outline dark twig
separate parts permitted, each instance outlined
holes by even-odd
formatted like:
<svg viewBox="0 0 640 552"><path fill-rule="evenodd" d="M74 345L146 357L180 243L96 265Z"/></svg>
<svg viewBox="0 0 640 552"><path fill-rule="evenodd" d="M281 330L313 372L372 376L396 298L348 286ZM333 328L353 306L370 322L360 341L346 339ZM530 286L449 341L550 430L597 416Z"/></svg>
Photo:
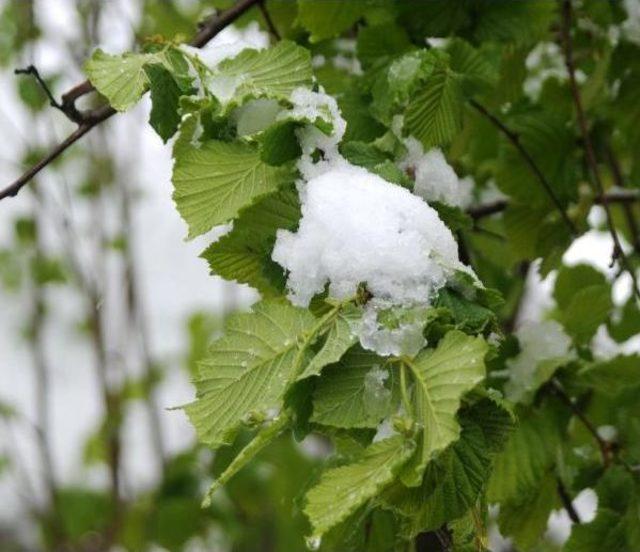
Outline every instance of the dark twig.
<svg viewBox="0 0 640 552"><path fill-rule="evenodd" d="M588 127L585 113L580 92L575 75L575 67L573 55L573 45L571 36L572 16L572 7L571 0L562 0L562 20L561 33L564 46L565 63L569 77L569 83L576 111L577 120L584 146L587 162L593 177L593 183L597 194L603 198L602 204L606 214L607 222L614 245L613 260L619 258L632 279L634 293L640 300L640 290L635 272L628 259L622 247L613 219L608 199L604 192L604 188L601 178L597 160Z"/></svg>
<svg viewBox="0 0 640 552"><path fill-rule="evenodd" d="M612 449L610 443L602 438L593 424L585 415L581 410L566 393L559 383L554 379L549 384L550 389L571 411L579 420L596 441L600 450L601 455L604 467L607 468L611 463L611 455Z"/></svg>
<svg viewBox="0 0 640 552"><path fill-rule="evenodd" d="M511 144L515 147L522 157L531 171L536 177L560 214L563 220L573 235L577 235L577 230L574 224L568 216L559 200L555 194L549 182L535 161L521 142L519 135L508 127L499 119L482 105L471 98L470 104L504 134Z"/></svg>
<svg viewBox="0 0 640 552"><path fill-rule="evenodd" d="M602 205L605 201L609 204L616 204L629 205L636 202L640 202L640 193L634 190L618 190L620 191L609 192L594 198L594 203ZM510 205L506 199L500 199L492 202L471 207L467 209L467 213L472 219L476 220L502 212Z"/></svg>
<svg viewBox="0 0 640 552"><path fill-rule="evenodd" d="M560 478L557 478L557 491L564 508L566 510L569 517L574 524L580 524L581 522L580 516L574 507L572 501L564 484Z"/></svg>
<svg viewBox="0 0 640 552"><path fill-rule="evenodd" d="M275 40L280 40L281 37L273 21L267 8L264 0L260 0L258 4L259 8L271 35L272 35Z"/></svg>
<svg viewBox="0 0 640 552"><path fill-rule="evenodd" d="M74 122L78 123L78 128L73 132L62 142L54 147L47 155L11 184L0 191L0 200L17 195L22 188L37 174L88 132L116 113L112 106L104 106L90 111L78 111L74 101L95 89L89 81L84 81L71 89L62 96L62 102L58 103L51 93L49 99L55 102L57 108L61 110ZM211 17L204 22L190 43L194 47L201 48L226 27L232 23L250 8L262 0L239 0L235 5L221 13Z"/></svg>

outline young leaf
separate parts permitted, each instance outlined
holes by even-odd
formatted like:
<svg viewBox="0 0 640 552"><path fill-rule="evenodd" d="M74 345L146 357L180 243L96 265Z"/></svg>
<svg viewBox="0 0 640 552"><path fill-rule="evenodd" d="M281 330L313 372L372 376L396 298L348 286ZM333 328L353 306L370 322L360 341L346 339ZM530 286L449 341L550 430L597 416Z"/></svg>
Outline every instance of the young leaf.
<svg viewBox="0 0 640 552"><path fill-rule="evenodd" d="M241 105L245 99L262 97L280 100L287 100L293 90L299 87L309 87L312 83L312 72L310 52L290 41L285 40L268 49L260 51L247 48L235 57L221 62L207 83L207 88L225 105Z"/></svg>
<svg viewBox="0 0 640 552"><path fill-rule="evenodd" d="M420 435L416 456L402 475L404 483L410 486L416 486L420 484L425 466L434 455L444 449L459 437L460 427L456 419L456 415L462 395L480 382L485 376L484 356L489 348L482 337L472 337L455 330L448 332L435 349L422 351L414 360L403 359L403 363L410 369L414 382L413 413L418 424L423 430Z"/></svg>
<svg viewBox="0 0 640 552"><path fill-rule="evenodd" d="M319 537L333 527L337 525L369 500L381 492L394 478L398 470L413 452L415 445L412 440L398 436L375 443L366 449L363 455L352 464L328 470L323 474L318 484L307 493L307 503L304 510L312 525L314 536Z"/></svg>
<svg viewBox="0 0 640 552"><path fill-rule="evenodd" d="M330 326L325 338L323 345L305 369L298 379L303 379L320 374L321 370L328 365L339 361L344 354L356 343L357 337L352 330L352 324L362 317L362 311L354 306L345 305L338 313Z"/></svg>
<svg viewBox="0 0 640 552"><path fill-rule="evenodd" d="M199 148L180 149L176 156L173 174L173 182L175 189L173 196L178 210L189 227L189 239L209 231L215 225L224 223L235 217L242 208L251 204L261 196L274 191L293 180L293 174L290 167L272 167L262 162L257 148L238 142L208 141Z"/></svg>
<svg viewBox="0 0 640 552"><path fill-rule="evenodd" d="M460 83L457 76L446 67L439 67L431 75L422 89L414 95L405 112L405 128L428 148L450 142L461 127L462 117L462 97Z"/></svg>
<svg viewBox="0 0 640 552"><path fill-rule="evenodd" d="M110 55L101 50L97 49L85 65L85 71L90 81L99 93L106 97L112 107L119 111L124 111L130 108L140 99L148 84L148 79L144 69L146 64L160 62L162 57L158 54L134 54Z"/></svg>
<svg viewBox="0 0 640 552"><path fill-rule="evenodd" d="M316 323L315 318L308 311L294 307L283 301L263 301L255 306L252 313L241 313L233 315L226 324L225 336L212 345L208 358L201 363L199 376L195 381L198 399L184 407L202 442L214 446L230 443L241 423L251 417L258 419L270 409L281 407L283 394L294 379L304 359L308 342L304 339Z"/></svg>

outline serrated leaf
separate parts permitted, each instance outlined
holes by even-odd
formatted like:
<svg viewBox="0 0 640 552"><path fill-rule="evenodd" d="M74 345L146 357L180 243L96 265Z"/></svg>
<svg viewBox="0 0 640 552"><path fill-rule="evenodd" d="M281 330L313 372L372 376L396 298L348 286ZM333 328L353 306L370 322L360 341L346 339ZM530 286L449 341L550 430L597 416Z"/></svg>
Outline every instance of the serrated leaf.
<svg viewBox="0 0 640 552"><path fill-rule="evenodd" d="M435 349L422 351L414 360L402 360L410 370L414 380L413 403L413 414L418 425L422 428L415 457L402 475L405 485L415 486L420 484L425 466L434 455L443 450L460 436L460 427L456 419L456 414L463 394L470 390L485 377L484 357L488 349L487 344L482 337L473 337L455 330L447 333Z"/></svg>
<svg viewBox="0 0 640 552"><path fill-rule="evenodd" d="M315 326L315 318L306 310L297 308L284 301L272 301L259 302L250 313L238 313L229 318L225 327L225 335L213 344L208 357L200 365L199 375L195 382L198 399L184 407L202 442L214 446L230 443L240 425L247 417L264 415L269 409L281 407L283 394L295 378L304 358L306 344L304 337Z"/></svg>
<svg viewBox="0 0 640 552"><path fill-rule="evenodd" d="M165 67L160 64L147 64L144 69L148 78L152 105L149 122L165 143L177 130L181 119L179 112L179 101L181 94L181 90L177 83L169 71Z"/></svg>
<svg viewBox="0 0 640 552"><path fill-rule="evenodd" d="M304 511L312 524L314 535L319 537L333 527L337 525L369 500L381 492L394 478L399 469L412 453L415 446L413 441L398 436L375 443L366 449L363 455L352 464L328 470L323 474L318 484L307 493L307 502Z"/></svg>
<svg viewBox="0 0 640 552"><path fill-rule="evenodd" d="M293 173L290 167L272 167L261 161L259 149L240 142L229 143L218 141L208 141L199 148L189 148L181 149L177 152L173 173L174 192L173 197L178 210L189 227L189 239L209 231L213 226L224 223L238 215L241 209L253 203L261 196L274 191L293 180Z"/></svg>
<svg viewBox="0 0 640 552"><path fill-rule="evenodd" d="M231 231L208 247L201 256L208 261L212 274L216 274L228 280L232 280L250 285L267 297L281 292L284 286L284 279L281 268L270 259L277 229L293 230L297 226L300 215L300 207L297 193L291 188L263 197L254 204L241 210Z"/></svg>
<svg viewBox="0 0 640 552"><path fill-rule="evenodd" d="M322 346L318 352L307 366L298 379L302 379L320 374L321 370L326 366L339 361L344 354L359 340L352 330L352 324L361 318L362 314L361 310L351 305L341 309L329 328Z"/></svg>
<svg viewBox="0 0 640 552"><path fill-rule="evenodd" d="M312 71L310 54L308 50L290 41L283 40L271 48L263 50L245 49L234 58L222 61L206 84L209 90L226 106L241 105L247 98L270 98L278 100L287 100L293 90L299 87L309 87L312 83Z"/></svg>
<svg viewBox="0 0 640 552"><path fill-rule="evenodd" d="M405 127L408 132L420 140L426 148L449 143L461 127L462 121L462 98L460 82L454 73L445 67L438 67L428 78L422 89L413 96L405 112Z"/></svg>
<svg viewBox="0 0 640 552"><path fill-rule="evenodd" d="M389 372L381 367L383 360L373 353L364 350L356 346L336 365L326 368L318 381L314 392L312 421L322 425L345 428L375 428L389 412L391 401L391 391L385 384L385 379L389 379Z"/></svg>
<svg viewBox="0 0 640 552"><path fill-rule="evenodd" d="M384 495L385 504L404 517L404 532L406 537L414 537L417 533L439 528L442 524L459 518L469 511L477 502L485 488L490 475L492 458L502 447L513 426L513 422L509 413L491 399L485 398L462 410L459 415L460 424L462 428L460 438L432 461L427 467L421 486L408 489L398 483Z"/></svg>
<svg viewBox="0 0 640 552"><path fill-rule="evenodd" d="M301 155L302 151L297 138L295 132L299 125L293 121L281 121L273 125L264 131L260 137L260 151L261 159L266 163L273 166L278 166L298 158Z"/></svg>

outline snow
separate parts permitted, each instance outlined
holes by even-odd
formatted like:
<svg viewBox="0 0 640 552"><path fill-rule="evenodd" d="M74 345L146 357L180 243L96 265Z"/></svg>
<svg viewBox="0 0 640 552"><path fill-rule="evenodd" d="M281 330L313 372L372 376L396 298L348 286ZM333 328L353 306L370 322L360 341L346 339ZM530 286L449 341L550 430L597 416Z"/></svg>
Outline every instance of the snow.
<svg viewBox="0 0 640 552"><path fill-rule="evenodd" d="M621 25L623 36L631 42L640 45L640 0L623 0L623 4L624 8L627 13L627 18Z"/></svg>
<svg viewBox="0 0 640 552"><path fill-rule="evenodd" d="M415 177L414 193L427 201L436 201L460 208L467 208L471 202L473 186L473 180L469 178L459 179L452 167L448 164L441 150L437 148L431 149L425 153L422 144L412 136L403 140L407 149L407 153L400 163L400 168L412 171Z"/></svg>
<svg viewBox="0 0 640 552"><path fill-rule="evenodd" d="M294 304L306 306L315 294L322 292L328 282L330 297L342 299L355 295L359 283L366 282L368 290L377 298L389 300L393 305L407 306L427 303L461 264L458 259L457 245L450 231L438 217L438 213L422 200L401 187L389 183L364 169L343 162L307 182L302 199L302 217L297 233L279 230L272 258L288 271L289 297Z"/></svg>
<svg viewBox="0 0 640 552"><path fill-rule="evenodd" d="M528 75L523 85L523 91L532 101L537 101L542 90L545 81L551 78L555 79L559 82L565 82L568 78L568 74L566 68L562 51L558 44L551 42L540 42L531 50L526 59L525 64L528 71ZM581 70L577 70L575 74L577 82L580 84L586 80L586 75Z"/></svg>
<svg viewBox="0 0 640 552"><path fill-rule="evenodd" d="M335 68L346 71L347 73L358 76L364 74L359 60L355 57L349 57L339 54L332 58L332 63Z"/></svg>
<svg viewBox="0 0 640 552"><path fill-rule="evenodd" d="M387 328L379 319L381 314L390 307L389 303L375 298L368 303L357 331L362 346L366 349L374 351L383 356L391 355L398 356L403 355L414 356L427 344L423 335L424 323L419 316L410 316L417 313L408 312L395 328Z"/></svg>
<svg viewBox="0 0 640 552"><path fill-rule="evenodd" d="M505 391L508 398L514 401L521 400L524 396L535 384L536 372L541 362L555 359L568 358L572 357L571 340L559 323L553 320L546 320L538 322L525 322L515 333L520 345L520 351L517 356L507 361L507 365L509 369L509 380L505 386Z"/></svg>
<svg viewBox="0 0 640 552"><path fill-rule="evenodd" d="M381 406L385 406L389 403L391 396L391 391L385 387L385 382L389 376L388 371L383 369L376 365L374 365L365 376L364 381L364 397L365 407L372 411L379 411Z"/></svg>

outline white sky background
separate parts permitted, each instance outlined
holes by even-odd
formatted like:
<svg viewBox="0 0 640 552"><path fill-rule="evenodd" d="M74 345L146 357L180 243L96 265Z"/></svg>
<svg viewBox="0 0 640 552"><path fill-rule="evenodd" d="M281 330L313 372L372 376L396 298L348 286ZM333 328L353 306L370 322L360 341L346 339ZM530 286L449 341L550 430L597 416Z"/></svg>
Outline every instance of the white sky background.
<svg viewBox="0 0 640 552"><path fill-rule="evenodd" d="M147 124L149 103L147 98L137 108L108 122L109 139L119 166L128 168L124 173L144 194L133 210L137 240L135 245L154 357L167 361L169 375L161 390L162 407L180 405L192 399L193 393L180 363L186 344L185 319L195 310L218 311L231 294L240 305L248 305L257 296L252 292L208 275L206 263L197 257L210 240L182 241L187 231L172 202L170 145L166 147ZM58 477L65 483L104 483L106 472L82 467L82 444L101 418L102 408L91 365L91 352L73 327L82 314L77 292L62 288L49 291L52 321L47 327L47 343L52 369L52 431L54 461ZM0 291L0 401L12 403L29 420L33 420L33 385L28 348L18 335L26 315L25 296L12 296ZM21 172L15 164L34 134L53 143L73 129L63 115L50 108L46 125L33 129L17 98L12 67L0 74L0 186L6 185ZM34 62L44 75L58 72L64 76L56 85L57 94L84 79L78 68L69 64L67 43L77 38L78 21L73 0L40 0L36 10L44 36L35 49ZM155 480L154 460L146 438L140 438L139 430L145 415L141 408L134 408L125 428L124 445L127 480L136 488L147 486ZM114 53L130 47L133 29L139 17L137 1L117 0L105 2L101 48ZM565 256L566 263L590 262L607 273L612 247L609 235L593 231L575 242ZM0 477L0 521L23 520L21 494L32 493L21 480ZM23 424L11 435L0 427L0 449L10 445L10 438L17 441L24 472L32 479L40 471L33 445L33 432ZM527 300L520 318L538 320L551 305L552 276L543 283L532 276ZM190 445L194 433L181 411L161 412L169 448L175 451ZM10 242L14 216L30 208L30 193L0 202L0 247ZM65 208L64 182L58 168L43 172L39 183L50 201L57 201ZM89 226L90 218L81 205L70 205L73 218ZM583 514L593 510L593 496L578 500ZM563 535L568 523L557 515L551 524ZM616 286L617 301L628 295L628 281ZM62 172L73 183L75 161L66 163ZM612 354L606 337L599 334L604 354ZM59 245L55 229L48 229L53 236L51 248ZM624 345L627 351L639 349L637 342Z"/></svg>

